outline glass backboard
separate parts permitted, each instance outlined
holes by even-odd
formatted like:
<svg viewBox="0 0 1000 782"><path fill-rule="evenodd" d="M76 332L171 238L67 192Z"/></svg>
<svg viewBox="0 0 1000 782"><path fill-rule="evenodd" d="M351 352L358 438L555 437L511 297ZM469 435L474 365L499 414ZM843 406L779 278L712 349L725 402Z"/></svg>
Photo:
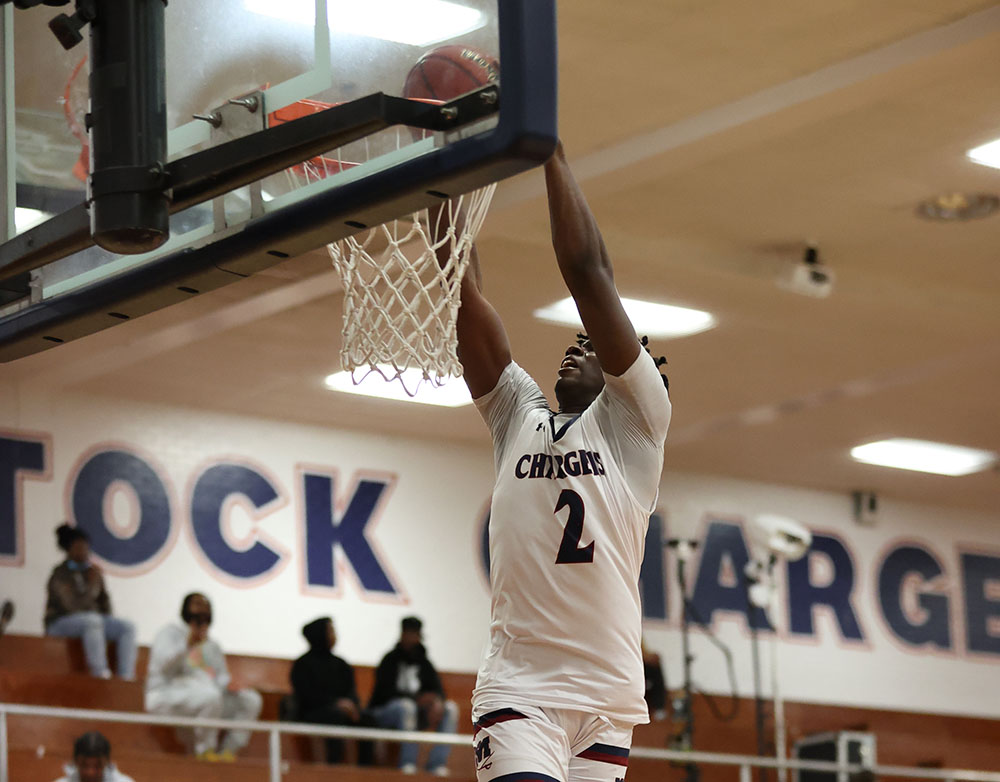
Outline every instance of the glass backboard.
<svg viewBox="0 0 1000 782"><path fill-rule="evenodd" d="M421 58L436 52L470 74L432 96L446 100L485 82L480 66L489 61L490 79L503 82L499 111L450 131L422 131L397 125L316 156L215 199L170 215L170 240L153 252L118 256L94 246L45 263L28 274L11 263L16 247L0 257L0 360L10 360L95 330L94 312L111 309L130 318L212 288L356 231L426 206L442 194L457 195L543 162L555 140L555 83L554 10L549 0L358 0L171 0L165 11L168 149L169 161L372 94L427 98L432 93L412 89L414 68ZM88 172L88 52L86 40L67 52L46 26L59 9L43 6L14 12L8 5L1 11L13 29L13 52L4 51L6 83L13 86L14 171L7 174L8 203L16 202L15 235L84 202ZM431 89L443 85L441 71L428 69ZM141 296L144 303L130 311L126 305ZM150 298L148 290L161 290L162 296Z"/></svg>

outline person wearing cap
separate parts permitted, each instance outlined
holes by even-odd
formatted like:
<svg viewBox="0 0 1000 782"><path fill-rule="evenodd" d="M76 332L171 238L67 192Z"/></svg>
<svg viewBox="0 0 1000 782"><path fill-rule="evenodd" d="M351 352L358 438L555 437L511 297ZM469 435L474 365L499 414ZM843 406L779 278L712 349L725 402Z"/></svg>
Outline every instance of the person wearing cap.
<svg viewBox="0 0 1000 782"><path fill-rule="evenodd" d="M52 570L47 586L47 598L44 622L46 635L57 637L81 638L88 667L92 676L106 679L111 677L107 656L107 640L113 640L116 645L118 675L125 680L134 680L137 651L135 626L131 621L113 616L109 597L100 568L90 560L90 541L88 533L65 522L56 529L57 546L67 554L65 560Z"/></svg>
<svg viewBox="0 0 1000 782"><path fill-rule="evenodd" d="M200 593L191 593L184 598L181 610L182 624L173 623L158 631L151 646L145 690L145 709L155 714L243 721L253 721L258 718L262 705L262 696L253 689L240 687L230 675L222 648L207 635L212 621L212 607L207 597ZM227 730L220 745L218 730L213 728L194 728L193 750L200 759L232 761L237 752L249 743L250 733L244 730Z"/></svg>
<svg viewBox="0 0 1000 782"><path fill-rule="evenodd" d="M402 619L400 641L384 656L375 673L375 682L368 708L376 722L381 727L405 730L420 730L453 733L456 727L458 710L454 702L446 699L439 675L428 657L422 642L422 623L419 618L411 616ZM428 771L440 776L448 775L447 762L451 746L442 744L431 747L426 767ZM403 743L400 748L399 767L405 773L416 773L419 748L416 743Z"/></svg>
<svg viewBox="0 0 1000 782"><path fill-rule="evenodd" d="M323 617L306 624L301 630L311 648L293 663L290 674L290 680L296 700L299 720L303 722L330 725L373 726L374 722L367 713L362 712L356 688L354 668L342 658L333 654L337 638L332 618ZM326 738L326 763L341 763L343 758L344 742L338 738ZM373 742L361 740L358 745L358 761L360 765L372 765L374 761Z"/></svg>
<svg viewBox="0 0 1000 782"><path fill-rule="evenodd" d="M132 778L120 772L111 761L111 748L108 739L96 730L80 735L74 742L73 755L73 762L64 766L64 776L55 782L135 782Z"/></svg>

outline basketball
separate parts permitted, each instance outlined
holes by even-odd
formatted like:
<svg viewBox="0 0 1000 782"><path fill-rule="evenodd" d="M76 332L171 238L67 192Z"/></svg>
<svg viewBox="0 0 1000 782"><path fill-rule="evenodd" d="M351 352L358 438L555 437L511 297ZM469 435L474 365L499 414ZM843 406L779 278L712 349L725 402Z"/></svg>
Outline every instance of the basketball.
<svg viewBox="0 0 1000 782"><path fill-rule="evenodd" d="M403 89L403 97L447 101L499 79L499 63L497 59L472 48L461 45L448 45L433 50L423 55L409 71Z"/></svg>

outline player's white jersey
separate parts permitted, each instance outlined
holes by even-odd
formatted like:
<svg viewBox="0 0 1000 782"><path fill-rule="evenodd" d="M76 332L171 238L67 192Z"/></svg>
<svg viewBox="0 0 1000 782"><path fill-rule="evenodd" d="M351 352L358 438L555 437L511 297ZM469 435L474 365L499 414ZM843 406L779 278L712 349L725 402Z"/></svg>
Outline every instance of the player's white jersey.
<svg viewBox="0 0 1000 782"><path fill-rule="evenodd" d="M491 430L494 443L496 478L489 527L492 600L491 638L473 697L474 707L528 705L588 711L628 723L648 722L641 651L641 614L638 582L649 515L655 506L671 409L661 377L651 357L644 351L621 377L605 375L606 387L581 415L552 414L538 385L514 362L506 366L496 387L475 402Z"/></svg>

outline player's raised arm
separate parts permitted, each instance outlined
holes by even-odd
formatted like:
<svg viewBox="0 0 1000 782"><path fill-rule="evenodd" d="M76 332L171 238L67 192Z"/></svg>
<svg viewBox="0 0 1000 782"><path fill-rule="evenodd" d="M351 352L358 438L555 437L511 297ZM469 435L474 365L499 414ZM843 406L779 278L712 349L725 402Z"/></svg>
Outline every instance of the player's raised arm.
<svg viewBox="0 0 1000 782"><path fill-rule="evenodd" d="M482 292L482 277L477 249L473 247L470 265L461 284L461 304L457 321L458 355L463 367L464 378L473 398L483 396L495 387L504 369L511 361L511 352L508 338L501 318Z"/></svg>
<svg viewBox="0 0 1000 782"><path fill-rule="evenodd" d="M568 166L561 143L545 167L553 245L562 276L577 305L585 329L605 373L619 377L633 364L641 348L635 331L623 307L614 282L612 265L595 219L578 184Z"/></svg>

